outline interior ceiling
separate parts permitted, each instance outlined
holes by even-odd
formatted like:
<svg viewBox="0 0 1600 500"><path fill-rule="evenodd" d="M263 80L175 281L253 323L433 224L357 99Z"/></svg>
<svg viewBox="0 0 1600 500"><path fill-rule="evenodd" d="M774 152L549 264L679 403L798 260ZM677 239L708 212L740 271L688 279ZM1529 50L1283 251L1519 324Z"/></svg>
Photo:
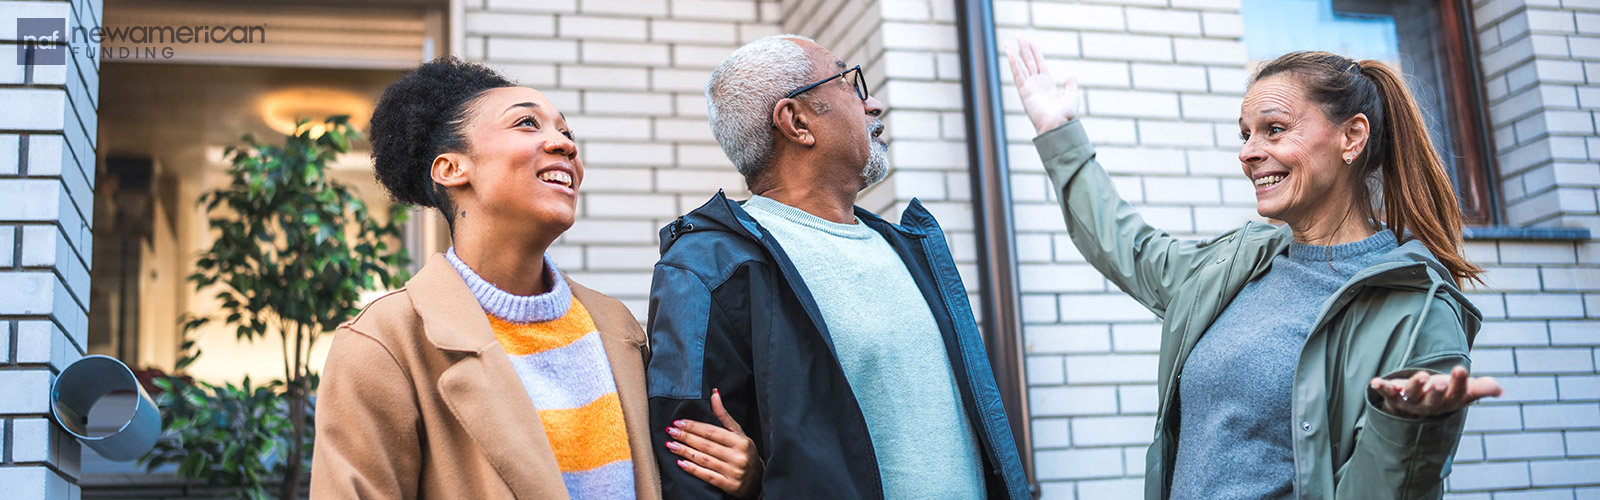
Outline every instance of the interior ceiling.
<svg viewBox="0 0 1600 500"><path fill-rule="evenodd" d="M222 164L219 152L222 147L239 144L241 134L251 133L264 143L281 143L282 134L269 127L262 113L264 96L287 89L322 89L357 96L369 105L378 99L384 87L400 76L399 70L352 70L126 63L105 62L101 72L101 97L99 123L100 157L129 156L154 158L164 174L191 175ZM363 164L366 147L363 141L350 156Z"/></svg>

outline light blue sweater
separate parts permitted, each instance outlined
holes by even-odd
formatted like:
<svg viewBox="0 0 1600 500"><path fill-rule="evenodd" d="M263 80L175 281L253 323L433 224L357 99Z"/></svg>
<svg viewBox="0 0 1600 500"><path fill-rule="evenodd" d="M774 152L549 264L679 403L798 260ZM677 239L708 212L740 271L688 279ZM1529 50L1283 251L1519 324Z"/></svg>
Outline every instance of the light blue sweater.
<svg viewBox="0 0 1600 500"><path fill-rule="evenodd" d="M881 474L886 499L983 499L985 491L976 438L962 405L940 331L928 305L904 263L880 234L858 220L853 224L837 224L762 196L754 196L742 206L774 237L796 267L819 308L846 377L863 412Z"/></svg>

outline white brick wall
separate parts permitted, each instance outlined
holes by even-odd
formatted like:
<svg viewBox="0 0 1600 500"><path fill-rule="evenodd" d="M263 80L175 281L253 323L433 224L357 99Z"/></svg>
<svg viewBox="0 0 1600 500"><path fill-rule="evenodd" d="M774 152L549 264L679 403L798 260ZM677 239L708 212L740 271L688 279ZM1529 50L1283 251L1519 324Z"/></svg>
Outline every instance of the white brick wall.
<svg viewBox="0 0 1600 500"><path fill-rule="evenodd" d="M0 426L0 457L0 484L6 484L8 499L77 499L80 494L75 485L79 445L50 420L48 400L50 383L64 366L82 356L87 323L89 257L97 124L98 66L81 51L64 66L24 66L14 63L17 17L67 17L67 27L100 25L100 0L44 1L0 2L0 53L7 54L0 66L0 102L7 111L0 121L0 158L0 198L7 200L0 216L0 292Z"/></svg>
<svg viewBox="0 0 1600 500"><path fill-rule="evenodd" d="M503 1L466 0L465 55L480 60L549 95L562 109L577 136L586 171L577 222L550 252L575 279L624 301L641 321L646 313L650 270L658 256L656 231L681 214L700 205L720 188L737 197L747 196L742 180L720 150L705 121L703 88L711 68L742 42L778 32L778 2L763 0L665 0Z"/></svg>

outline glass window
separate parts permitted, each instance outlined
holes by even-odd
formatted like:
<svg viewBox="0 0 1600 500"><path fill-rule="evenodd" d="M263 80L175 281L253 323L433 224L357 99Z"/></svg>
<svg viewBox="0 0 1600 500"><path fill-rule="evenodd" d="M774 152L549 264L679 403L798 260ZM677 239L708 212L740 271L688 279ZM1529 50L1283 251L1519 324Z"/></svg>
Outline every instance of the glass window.
<svg viewBox="0 0 1600 500"><path fill-rule="evenodd" d="M1466 21L1467 11L1454 0L1243 0L1244 39L1253 67L1285 53L1300 50L1324 50L1357 59L1375 59L1404 74L1428 124L1431 135L1455 184L1468 223L1487 224L1495 222L1490 193L1492 165L1476 61L1477 57Z"/></svg>

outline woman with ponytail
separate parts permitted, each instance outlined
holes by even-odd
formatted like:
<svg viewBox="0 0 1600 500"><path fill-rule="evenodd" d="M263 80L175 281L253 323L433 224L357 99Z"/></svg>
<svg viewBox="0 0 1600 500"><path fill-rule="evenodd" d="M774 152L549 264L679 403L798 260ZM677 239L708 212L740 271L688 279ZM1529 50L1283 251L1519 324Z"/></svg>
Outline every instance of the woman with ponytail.
<svg viewBox="0 0 1600 500"><path fill-rule="evenodd" d="M1033 139L1057 192L1073 242L1091 265L1163 320L1158 378L1159 404L1155 437L1146 457L1146 498L1227 499L1289 498L1390 499L1440 498L1470 402L1501 394L1494 379L1468 377L1468 353L1482 317L1459 289L1483 271L1462 256L1462 217L1452 186L1403 79L1381 64L1322 52L1294 52L1262 65L1252 78L1241 109L1239 158L1245 179L1255 185L1258 213L1283 225L1254 222L1205 241L1179 240L1149 225L1118 195L1079 122L1076 84L1057 85L1044 69L1044 59L1035 45L1021 39L1008 52L1017 88L1039 136Z"/></svg>

